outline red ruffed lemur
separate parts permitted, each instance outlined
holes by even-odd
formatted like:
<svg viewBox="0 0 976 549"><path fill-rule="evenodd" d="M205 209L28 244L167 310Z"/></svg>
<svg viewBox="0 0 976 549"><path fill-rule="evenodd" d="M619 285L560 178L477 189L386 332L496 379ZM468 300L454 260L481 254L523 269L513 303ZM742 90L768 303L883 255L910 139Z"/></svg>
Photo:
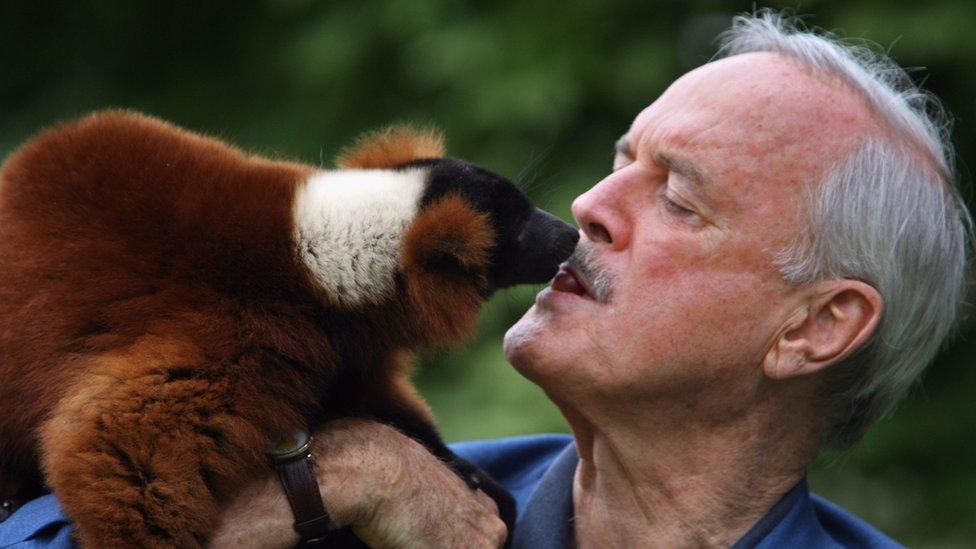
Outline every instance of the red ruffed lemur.
<svg viewBox="0 0 976 549"><path fill-rule="evenodd" d="M312 430L334 417L370 417L397 426L494 498L509 527L515 518L511 497L485 474L453 454L440 439L429 412L408 381L411 357L414 350L459 342L473 330L477 312L494 290L516 284L546 282L573 250L578 237L576 230L537 208L507 179L463 161L445 157L438 135L395 128L366 137L340 157L336 171L249 155L227 144L134 112L106 111L47 130L13 152L0 170L0 499L21 502L52 490L75 523L75 538L85 547L190 547L206 545L220 507L248 481L271 471L265 453L272 441L298 427Z"/></svg>

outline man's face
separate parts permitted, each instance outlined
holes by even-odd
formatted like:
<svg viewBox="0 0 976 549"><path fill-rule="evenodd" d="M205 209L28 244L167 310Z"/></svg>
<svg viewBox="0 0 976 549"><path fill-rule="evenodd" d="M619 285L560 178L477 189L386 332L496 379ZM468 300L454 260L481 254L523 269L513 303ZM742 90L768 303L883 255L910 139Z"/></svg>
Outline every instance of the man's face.
<svg viewBox="0 0 976 549"><path fill-rule="evenodd" d="M871 125L871 116L858 98L838 84L819 78L777 54L759 53L732 57L703 66L678 79L659 99L640 113L619 143L612 173L575 201L572 212L582 231L580 247L589 251L591 272L581 282L592 287L595 273L611 293L606 301L568 291L577 287L569 274L559 275L553 288L542 290L529 312L506 334L505 349L509 360L527 377L539 383L555 400L620 402L621 397L652 398L666 394L715 393L718 402L748 402L762 382L761 361L796 302L795 291L783 282L773 257L802 233L805 223L801 216L803 186L815 181L865 134L849 130Z"/></svg>

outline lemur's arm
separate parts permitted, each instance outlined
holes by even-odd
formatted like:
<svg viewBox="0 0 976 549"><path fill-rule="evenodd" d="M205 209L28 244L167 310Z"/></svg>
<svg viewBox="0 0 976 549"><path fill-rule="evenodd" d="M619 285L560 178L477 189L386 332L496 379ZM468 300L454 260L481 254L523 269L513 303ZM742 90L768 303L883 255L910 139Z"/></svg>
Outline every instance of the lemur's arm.
<svg viewBox="0 0 976 549"><path fill-rule="evenodd" d="M448 467L417 441L382 423L363 419L343 419L331 422L314 434L312 451L316 457L315 469L323 499L332 518L338 525L350 525L357 536L373 547L500 547L506 538L506 529L491 498L480 491L472 490ZM292 527L293 516L277 477L270 475L254 482L244 490L221 513L218 528L210 547L290 547L299 540Z"/></svg>

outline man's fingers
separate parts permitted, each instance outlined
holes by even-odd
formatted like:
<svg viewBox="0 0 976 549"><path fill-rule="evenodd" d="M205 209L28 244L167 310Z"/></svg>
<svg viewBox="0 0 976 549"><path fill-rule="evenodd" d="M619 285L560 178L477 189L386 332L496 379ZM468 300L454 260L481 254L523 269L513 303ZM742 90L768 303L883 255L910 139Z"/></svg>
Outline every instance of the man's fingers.
<svg viewBox="0 0 976 549"><path fill-rule="evenodd" d="M475 494L475 499L484 507L486 511L493 515L498 516L498 508L496 502L489 496L484 492L478 489Z"/></svg>
<svg viewBox="0 0 976 549"><path fill-rule="evenodd" d="M346 514L354 531L364 542L374 547L418 548L437 547L502 547L507 536L507 528L498 515L497 503L482 490L472 490L465 481L418 442L389 426L367 420L346 419L331 422L316 439L324 446L315 454L325 460L317 470L321 489L327 502L338 502L356 496L365 499L367 505L345 505L356 512Z"/></svg>
<svg viewBox="0 0 976 549"><path fill-rule="evenodd" d="M488 516L480 529L484 533L486 546L490 547L499 548L503 546L507 536L507 529L503 521L497 516Z"/></svg>
<svg viewBox="0 0 976 549"><path fill-rule="evenodd" d="M461 547L496 548L502 546L507 536L507 528L499 516L496 501L481 490L472 490L465 481L419 443L386 425L366 420L346 419L332 422L315 435L316 474L325 503L337 524L352 526L355 533L370 546L406 549L436 547ZM229 505L221 515L221 526L214 541L216 547L251 546L291 546L298 538L292 527L293 517L277 478L269 476L254 483Z"/></svg>

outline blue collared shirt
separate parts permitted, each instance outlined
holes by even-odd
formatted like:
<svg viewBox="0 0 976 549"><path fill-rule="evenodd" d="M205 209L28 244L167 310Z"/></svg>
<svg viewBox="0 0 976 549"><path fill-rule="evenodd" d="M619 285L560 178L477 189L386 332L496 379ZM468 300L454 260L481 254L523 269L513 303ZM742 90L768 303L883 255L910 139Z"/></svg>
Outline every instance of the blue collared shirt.
<svg viewBox="0 0 976 549"><path fill-rule="evenodd" d="M452 446L455 452L478 465L509 489L516 501L518 515L513 542L513 549L564 549L572 544L573 512L572 492L575 470L579 459L571 437L563 435L543 435L479 442L458 443ZM733 549L756 548L894 548L902 546L852 514L810 492L805 479L788 492L734 545Z"/></svg>
<svg viewBox="0 0 976 549"><path fill-rule="evenodd" d="M578 458L572 438L565 435L539 435L480 442L465 442L451 445L455 452L478 465L504 485L516 499L518 515L513 548L564 549L571 543L573 528L572 485ZM857 517L811 493L804 480L782 497L780 501L734 545L734 549L752 547L831 548L835 547L892 548L901 546ZM14 549L71 547L71 523L51 494L27 503L0 525L0 549Z"/></svg>

